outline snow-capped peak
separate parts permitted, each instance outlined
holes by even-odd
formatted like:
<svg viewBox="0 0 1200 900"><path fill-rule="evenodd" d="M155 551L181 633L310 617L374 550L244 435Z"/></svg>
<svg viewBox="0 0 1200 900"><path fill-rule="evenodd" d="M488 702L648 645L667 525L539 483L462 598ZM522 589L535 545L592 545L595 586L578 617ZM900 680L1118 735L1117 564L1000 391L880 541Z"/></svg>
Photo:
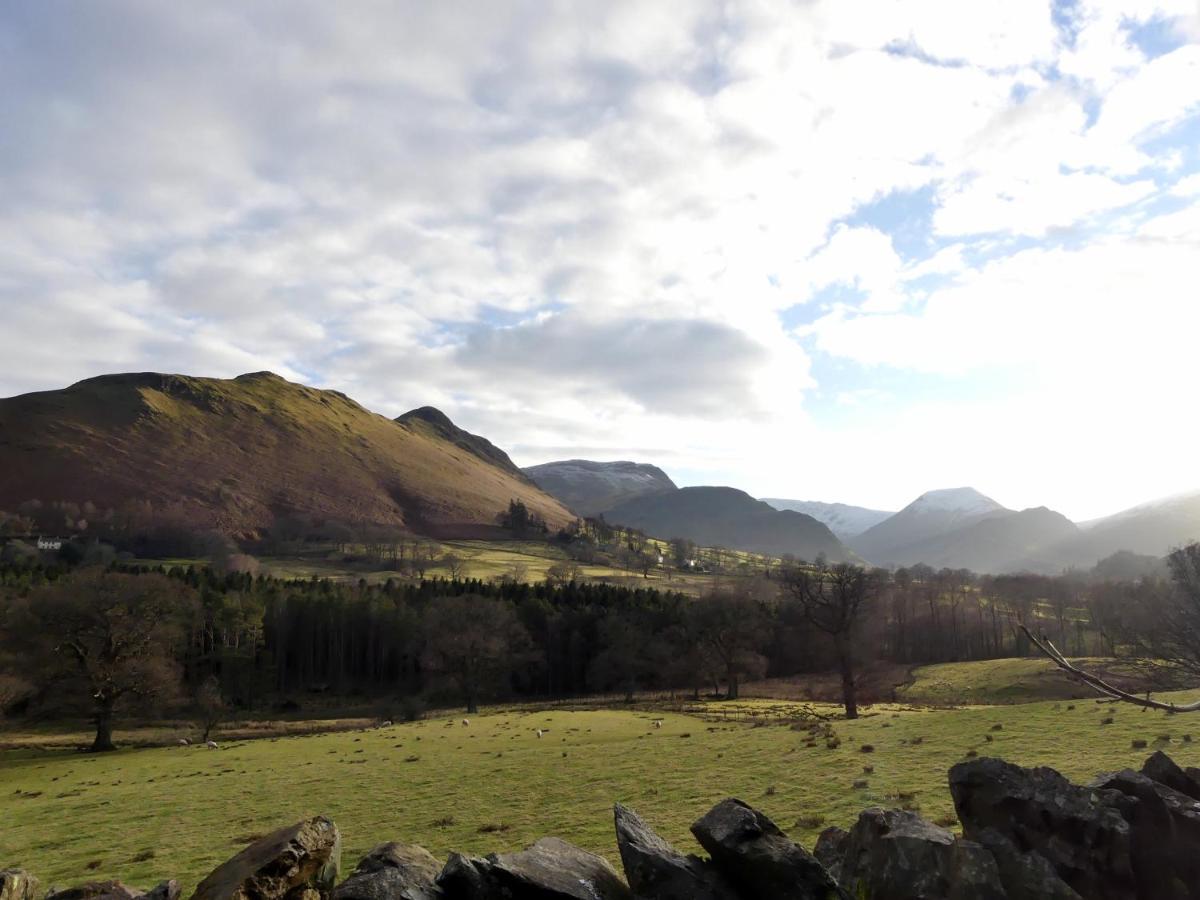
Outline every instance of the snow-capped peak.
<svg viewBox="0 0 1200 900"><path fill-rule="evenodd" d="M968 515L981 514L1003 510L1003 506L971 487L933 490L920 495L907 509L913 512L950 512Z"/></svg>

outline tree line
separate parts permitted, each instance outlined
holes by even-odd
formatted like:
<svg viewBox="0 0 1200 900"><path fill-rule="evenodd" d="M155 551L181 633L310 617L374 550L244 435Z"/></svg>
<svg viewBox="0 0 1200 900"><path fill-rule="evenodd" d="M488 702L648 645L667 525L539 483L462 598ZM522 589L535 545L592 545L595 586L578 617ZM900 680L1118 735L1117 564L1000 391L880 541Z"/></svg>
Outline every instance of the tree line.
<svg viewBox="0 0 1200 900"><path fill-rule="evenodd" d="M1200 635L1184 598L1200 594L1193 557L1174 557L1173 576L1121 581L1023 575L988 577L918 566L890 572L844 564L782 565L753 578L717 579L703 596L577 580L562 573L538 583L437 578L376 584L282 579L201 567L49 566L25 558L0 564L0 713L93 716L97 726L95 749L111 747L113 719L124 709L203 711L210 719L229 707L250 710L286 709L311 694L384 699L402 716L417 715L423 704L461 702L471 711L487 698L557 698L616 693L630 699L643 690L736 698L746 680L837 671L847 716L855 716L860 703L882 698L867 688L862 669L880 661L911 665L1025 655L1035 651L1018 623L1034 623L1068 653L1094 655L1133 652L1187 662L1186 644Z"/></svg>

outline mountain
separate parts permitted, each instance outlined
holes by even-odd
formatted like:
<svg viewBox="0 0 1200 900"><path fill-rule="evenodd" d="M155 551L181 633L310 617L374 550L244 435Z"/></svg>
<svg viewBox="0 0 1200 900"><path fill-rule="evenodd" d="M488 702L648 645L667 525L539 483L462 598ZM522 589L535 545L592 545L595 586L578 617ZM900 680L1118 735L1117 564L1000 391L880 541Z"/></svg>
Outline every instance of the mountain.
<svg viewBox="0 0 1200 900"><path fill-rule="evenodd" d="M986 517L1011 511L971 487L927 491L900 511L848 541L850 547L872 563L878 565L903 565L927 561L918 555L925 551L925 543L929 540L975 523Z"/></svg>
<svg viewBox="0 0 1200 900"><path fill-rule="evenodd" d="M765 502L778 510L792 510L811 516L829 527L838 538L844 541L856 536L891 516L893 512L883 511L839 503L828 503L816 501L805 501L777 498L761 498Z"/></svg>
<svg viewBox="0 0 1200 900"><path fill-rule="evenodd" d="M595 516L636 497L676 490L676 485L661 469L652 465L625 461L615 462L598 462L576 459L547 463L525 468L523 473L545 491L582 516Z"/></svg>
<svg viewBox="0 0 1200 900"><path fill-rule="evenodd" d="M847 550L828 527L810 516L790 510L778 510L738 489L726 487L688 487L680 489L636 497L620 504L605 512L606 519L615 524L638 528L658 538L687 538L703 546L716 546L777 555L792 554L810 561L823 552L832 561L848 559Z"/></svg>
<svg viewBox="0 0 1200 900"><path fill-rule="evenodd" d="M966 568L975 572L996 574L1017 571L1032 571L1047 574L1057 573L1064 567L1054 547L1080 533L1078 527L1063 515L1042 506L1017 512L1005 511L987 515L971 523L907 548L905 562L923 562L936 568Z"/></svg>
<svg viewBox="0 0 1200 900"><path fill-rule="evenodd" d="M1054 549L1070 565L1090 567L1120 551L1162 558L1174 547L1200 539L1200 492L1189 492L1139 505L1108 517L1081 523L1079 534Z"/></svg>
<svg viewBox="0 0 1200 900"><path fill-rule="evenodd" d="M369 411L341 393L293 384L272 373L260 372L225 380L153 373L112 375L84 380L66 389L28 394L0 401L0 509L14 510L25 500L91 502L102 511L146 503L190 527L250 535L269 528L277 516L395 526L430 535L465 536L495 531L496 517L516 498L557 528L574 516L520 473L504 453L484 439L460 430L438 411L424 407L394 421Z"/></svg>

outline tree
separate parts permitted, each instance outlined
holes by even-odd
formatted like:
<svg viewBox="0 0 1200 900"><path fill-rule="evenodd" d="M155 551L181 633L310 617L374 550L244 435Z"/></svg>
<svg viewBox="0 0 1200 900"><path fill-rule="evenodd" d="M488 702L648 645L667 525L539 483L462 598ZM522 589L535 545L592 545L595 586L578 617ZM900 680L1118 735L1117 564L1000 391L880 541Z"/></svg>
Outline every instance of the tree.
<svg viewBox="0 0 1200 900"><path fill-rule="evenodd" d="M172 651L182 638L182 625L195 614L198 604L195 592L180 582L161 575L133 575L95 571L82 572L37 589L14 602L2 632L13 643L12 652L24 658L28 671L44 684L90 694L96 729L92 752L115 750L112 735L114 716L120 704L129 701L167 700L179 691L180 672Z"/></svg>
<svg viewBox="0 0 1200 900"><path fill-rule="evenodd" d="M208 741L211 733L227 715L229 707L222 693L219 680L215 675L210 675L200 685L195 696L195 705L200 718L203 733L201 739L202 743Z"/></svg>
<svg viewBox="0 0 1200 900"><path fill-rule="evenodd" d="M1138 650L1150 667L1169 674L1181 671L1192 676L1200 675L1200 543L1192 543L1172 551L1166 558L1172 581L1161 590L1144 590L1141 614L1131 628ZM1019 629L1036 647L1076 680L1089 686L1104 696L1141 706L1175 713L1200 712L1200 702L1178 705L1132 694L1069 662L1062 653L1045 635L1035 636L1027 619L1021 619Z"/></svg>
<svg viewBox="0 0 1200 900"><path fill-rule="evenodd" d="M589 679L594 689L617 688L624 694L626 702L633 702L635 692L646 681L662 669L663 646L648 623L639 622L629 615L611 612L598 622L598 634L602 650L593 658L589 671Z"/></svg>
<svg viewBox="0 0 1200 900"><path fill-rule="evenodd" d="M446 553L442 558L442 563L452 580L458 580L462 578L465 570L465 564L462 558L455 554L451 553Z"/></svg>
<svg viewBox="0 0 1200 900"><path fill-rule="evenodd" d="M844 708L847 719L855 719L858 715L855 675L854 642L855 633L870 603L877 593L880 577L877 573L869 573L862 567L842 563L829 566L818 565L811 569L799 568L788 570L783 577L784 589L801 608L804 618L812 625L832 638L841 681Z"/></svg>
<svg viewBox="0 0 1200 900"><path fill-rule="evenodd" d="M519 621L511 604L504 601L471 594L435 600L425 614L426 659L432 667L455 682L463 694L468 714L477 712L479 700L483 693L506 677L524 657L529 643L529 635Z"/></svg>
<svg viewBox="0 0 1200 900"><path fill-rule="evenodd" d="M698 599L690 608L701 645L711 653L723 668L726 679L726 698L738 699L740 677L744 675L761 675L765 670L765 660L760 651L767 638L765 610L760 602L747 591L714 590Z"/></svg>

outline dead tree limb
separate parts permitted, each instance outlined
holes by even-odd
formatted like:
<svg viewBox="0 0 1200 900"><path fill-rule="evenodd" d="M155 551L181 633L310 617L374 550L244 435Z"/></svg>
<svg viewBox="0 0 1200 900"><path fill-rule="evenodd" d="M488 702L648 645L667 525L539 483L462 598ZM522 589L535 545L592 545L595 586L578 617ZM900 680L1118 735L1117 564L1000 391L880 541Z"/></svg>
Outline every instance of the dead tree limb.
<svg viewBox="0 0 1200 900"><path fill-rule="evenodd" d="M1108 683L1098 676L1081 669L1069 662L1050 640L1043 635L1039 640L1023 622L1017 625L1028 639L1057 666L1078 681L1085 684L1109 698L1148 708L1161 710L1172 713L1200 712L1200 701L1191 704L1179 705L1151 699L1148 695L1144 698L1122 690Z"/></svg>

